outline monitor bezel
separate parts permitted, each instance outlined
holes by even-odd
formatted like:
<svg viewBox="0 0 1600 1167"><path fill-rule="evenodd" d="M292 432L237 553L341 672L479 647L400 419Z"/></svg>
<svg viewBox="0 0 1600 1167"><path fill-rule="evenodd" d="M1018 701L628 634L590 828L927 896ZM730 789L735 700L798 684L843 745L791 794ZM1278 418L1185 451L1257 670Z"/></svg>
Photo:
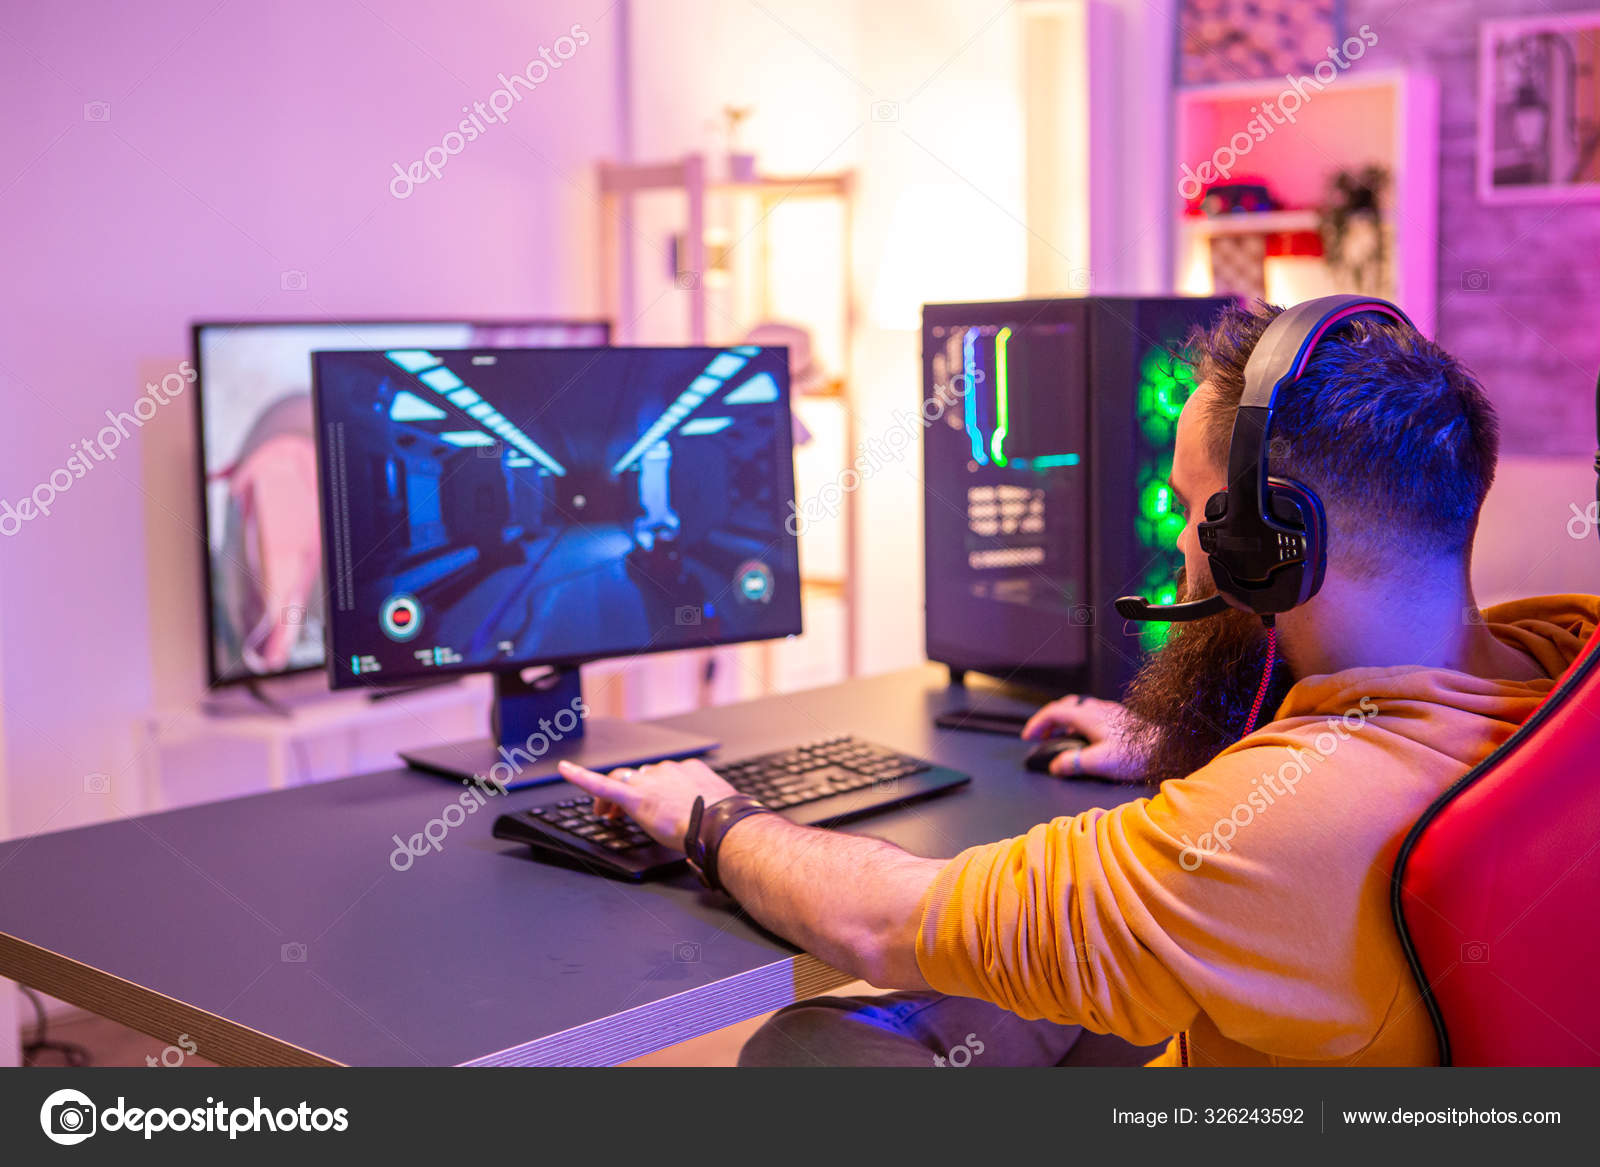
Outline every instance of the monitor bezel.
<svg viewBox="0 0 1600 1167"><path fill-rule="evenodd" d="M804 634L804 578L799 537L784 531L795 550L794 626L771 636L707 639L698 642L556 658L539 658L429 667L401 674L374 673L370 682L358 676L343 680L334 662L331 553L327 539L322 541L322 573L329 601L328 617L324 621L324 665L330 689L340 691L401 687L466 676L519 673L538 668L564 670L604 661L625 661L672 652L686 652L740 645L771 644ZM329 499L321 487L326 453L317 360L313 359L312 396L318 476L318 499L321 530L329 529ZM694 345L562 346L560 352L655 351L685 351L724 352L735 345L698 344ZM783 345L755 345L779 354L780 398L785 416L793 418L793 404L788 347ZM778 428L788 455L788 503L798 503L792 423ZM449 349L433 347L429 352L485 355L544 350L500 347ZM314 356L369 354L375 350L320 350Z"/></svg>
<svg viewBox="0 0 1600 1167"><path fill-rule="evenodd" d="M199 512L202 637L207 690L220 690L328 671L326 654L323 664L298 666L267 672L223 675L218 672L215 651L216 591L212 574L210 541L212 530L207 496L208 476L205 422L205 376L201 353L201 336L205 330L311 326L344 327L463 325L471 327L600 327L608 348L615 329L612 320L599 317L536 317L446 316L401 318L370 317L304 317L192 320L189 325L191 363L196 377L193 409L195 450L193 463Z"/></svg>

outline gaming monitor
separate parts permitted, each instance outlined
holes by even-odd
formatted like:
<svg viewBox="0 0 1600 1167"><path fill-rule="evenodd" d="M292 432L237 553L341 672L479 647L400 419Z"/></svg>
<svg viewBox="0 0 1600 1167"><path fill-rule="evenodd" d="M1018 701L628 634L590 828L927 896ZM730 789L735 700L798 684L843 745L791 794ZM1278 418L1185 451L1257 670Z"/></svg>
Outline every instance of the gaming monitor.
<svg viewBox="0 0 1600 1167"><path fill-rule="evenodd" d="M801 631L797 540L785 527L794 497L786 350L779 348L446 349L417 346L378 352L315 353L315 395L330 598L327 628L331 683L336 687L404 682L463 672L513 673L535 663L569 666L594 659L782 637Z"/></svg>
<svg viewBox="0 0 1600 1167"><path fill-rule="evenodd" d="M212 686L322 668L324 619L310 399L311 353L317 349L495 345L541 346L604 345L610 340L607 322L559 320L461 321L269 321L196 323L192 328L194 364L198 374L197 442L202 511L207 634L207 676Z"/></svg>

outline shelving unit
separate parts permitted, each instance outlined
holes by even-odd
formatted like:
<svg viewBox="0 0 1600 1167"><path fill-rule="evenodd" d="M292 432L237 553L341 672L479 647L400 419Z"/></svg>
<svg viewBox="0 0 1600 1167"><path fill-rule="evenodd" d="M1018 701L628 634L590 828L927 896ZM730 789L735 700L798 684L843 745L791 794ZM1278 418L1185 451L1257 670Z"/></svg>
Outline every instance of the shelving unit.
<svg viewBox="0 0 1600 1167"><path fill-rule="evenodd" d="M686 301L685 318L670 338L673 343L737 344L754 324L775 320L806 326L836 376L794 397L795 412L814 440L797 452L797 493L802 497L850 465L858 441L849 367L856 313L850 277L854 176L852 172L788 176L760 174L729 159L728 174L713 175L713 161L699 153L673 161L641 164L602 163L599 170L601 296L619 343L640 343L641 323L672 293ZM842 677L857 672L856 509L854 494L846 494L836 530L801 533L802 600L808 637L830 622L837 623ZM756 650L762 693L780 688L778 648L769 644ZM813 669L793 679L804 685L842 679ZM816 220L817 208L832 208L831 225ZM675 238L678 247L654 245Z"/></svg>
<svg viewBox="0 0 1600 1167"><path fill-rule="evenodd" d="M1399 302L1425 334L1433 335L1437 297L1438 85L1432 76L1406 70L1362 70L1358 67L1308 95L1292 124L1278 125L1259 142L1248 131L1266 102L1274 102L1286 92L1284 78L1182 89L1177 92L1174 175L1185 166L1196 169L1241 133L1252 138L1252 147L1233 164L1227 182L1264 182L1283 210L1205 218L1191 215L1174 182L1175 268L1179 290L1193 294L1212 294L1209 241L1223 235L1292 235L1319 230L1317 208L1327 199L1334 174L1375 164L1387 169L1391 181L1382 207L1387 279L1381 293ZM1342 286L1320 259L1267 260L1267 297L1280 303L1357 288Z"/></svg>

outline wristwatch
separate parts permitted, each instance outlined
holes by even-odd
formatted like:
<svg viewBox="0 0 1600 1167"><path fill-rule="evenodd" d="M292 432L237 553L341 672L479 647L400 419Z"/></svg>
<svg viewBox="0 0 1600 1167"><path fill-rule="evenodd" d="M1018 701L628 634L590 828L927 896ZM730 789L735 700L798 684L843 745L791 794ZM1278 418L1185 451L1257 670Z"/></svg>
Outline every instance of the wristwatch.
<svg viewBox="0 0 1600 1167"><path fill-rule="evenodd" d="M685 836L683 849L690 865L704 886L712 890L727 893L718 876L718 853L723 839L734 824L751 815L777 813L750 795L736 794L713 803L708 809L703 797L696 797Z"/></svg>

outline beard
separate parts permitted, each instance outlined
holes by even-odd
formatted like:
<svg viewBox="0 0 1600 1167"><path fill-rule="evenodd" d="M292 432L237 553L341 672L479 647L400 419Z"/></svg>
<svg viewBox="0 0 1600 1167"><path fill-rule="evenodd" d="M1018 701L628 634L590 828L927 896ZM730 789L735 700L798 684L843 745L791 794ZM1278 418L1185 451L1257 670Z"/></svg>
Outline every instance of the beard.
<svg viewBox="0 0 1600 1167"><path fill-rule="evenodd" d="M1230 606L1223 614L1196 622L1173 624L1166 644L1146 660L1130 684L1123 703L1136 717L1127 731L1128 744L1143 756L1145 780L1153 785L1194 772L1243 735L1267 659L1267 634L1259 616ZM1259 721L1267 721L1295 680L1281 657L1276 660ZM1180 571L1177 591L1186 599L1203 599L1217 590L1208 581L1190 591Z"/></svg>

